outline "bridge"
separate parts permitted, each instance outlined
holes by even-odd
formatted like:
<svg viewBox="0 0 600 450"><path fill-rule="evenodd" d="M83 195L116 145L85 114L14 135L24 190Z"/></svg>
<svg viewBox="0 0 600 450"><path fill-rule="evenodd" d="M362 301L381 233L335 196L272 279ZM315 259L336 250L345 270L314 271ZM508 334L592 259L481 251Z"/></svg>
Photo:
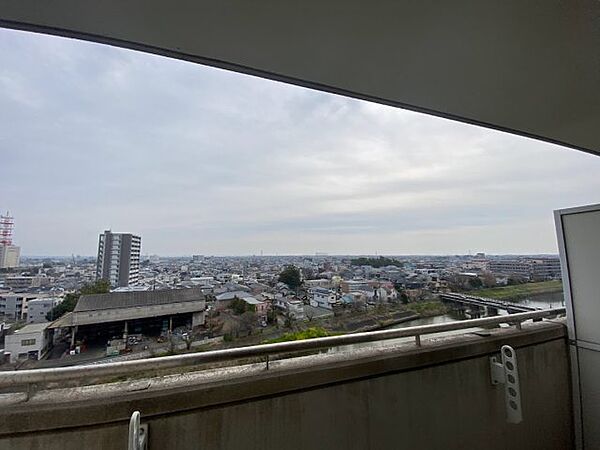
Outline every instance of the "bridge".
<svg viewBox="0 0 600 450"><path fill-rule="evenodd" d="M522 312L529 312L539 310L540 308L533 307L520 304L497 300L488 298L456 293L445 293L440 295L440 298L444 301L449 301L464 304L471 305L499 310L504 310L511 314Z"/></svg>

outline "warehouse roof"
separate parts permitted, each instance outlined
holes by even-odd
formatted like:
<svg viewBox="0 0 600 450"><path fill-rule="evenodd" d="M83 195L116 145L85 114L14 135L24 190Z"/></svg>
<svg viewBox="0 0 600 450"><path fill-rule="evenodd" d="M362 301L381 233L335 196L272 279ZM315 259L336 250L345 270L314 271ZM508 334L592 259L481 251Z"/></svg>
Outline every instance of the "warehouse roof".
<svg viewBox="0 0 600 450"><path fill-rule="evenodd" d="M175 303L199 301L204 300L205 297L200 288L189 288L187 289L159 290L149 291L115 292L104 294L85 295L80 298L74 311L77 312L138 307Z"/></svg>

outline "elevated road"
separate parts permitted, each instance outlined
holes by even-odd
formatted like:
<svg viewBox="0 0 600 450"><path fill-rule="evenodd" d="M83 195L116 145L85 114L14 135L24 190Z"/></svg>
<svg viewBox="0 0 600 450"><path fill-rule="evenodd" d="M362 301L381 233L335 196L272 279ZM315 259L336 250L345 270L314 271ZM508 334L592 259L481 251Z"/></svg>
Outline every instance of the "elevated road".
<svg viewBox="0 0 600 450"><path fill-rule="evenodd" d="M507 311L509 314L521 312L527 312L539 310L539 308L503 301L488 298L456 293L445 293L440 295L441 299L445 301L450 301L458 303L482 307L493 308Z"/></svg>

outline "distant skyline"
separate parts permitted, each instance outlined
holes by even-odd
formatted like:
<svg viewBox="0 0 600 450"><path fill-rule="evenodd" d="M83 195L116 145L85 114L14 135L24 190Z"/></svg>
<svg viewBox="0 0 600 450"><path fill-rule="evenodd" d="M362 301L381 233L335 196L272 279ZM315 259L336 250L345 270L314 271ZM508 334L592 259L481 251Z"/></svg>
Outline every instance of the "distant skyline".
<svg viewBox="0 0 600 450"><path fill-rule="evenodd" d="M261 258L282 257L280 258L291 257L356 257L361 256L376 257L380 256L385 257L441 257L466 256L470 254L377 254L337 254L317 255L313 254L274 254L270 255L266 254L262 255L258 254L236 255L202 255L208 258L250 258L254 257ZM25 255L21 258L32 259L49 259L53 258L68 259L73 257L80 258L91 258L96 259L98 255ZM496 256L509 257L513 256L517 257L526 256L558 256L558 253L510 254L486 254L486 256L494 257ZM154 256L165 258L191 258L193 254L185 255L169 255L147 254L141 254L142 258Z"/></svg>
<svg viewBox="0 0 600 450"><path fill-rule="evenodd" d="M106 229L142 235L142 254L189 255L315 254L450 255L481 251L491 254L557 254L552 213L555 209L600 202L600 158L570 149L452 121L152 55L68 39L0 29L0 211L9 210L15 217L14 241L25 255L96 255L98 235Z"/></svg>

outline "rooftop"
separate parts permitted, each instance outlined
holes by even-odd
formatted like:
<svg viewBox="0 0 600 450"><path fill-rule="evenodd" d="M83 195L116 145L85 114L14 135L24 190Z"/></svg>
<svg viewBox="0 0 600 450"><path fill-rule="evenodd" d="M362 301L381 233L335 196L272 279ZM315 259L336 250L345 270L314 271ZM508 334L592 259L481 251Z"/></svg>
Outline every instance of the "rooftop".
<svg viewBox="0 0 600 450"><path fill-rule="evenodd" d="M118 292L103 294L84 295L80 298L74 311L75 313L79 312L120 308L125 308L176 303L204 300L204 295L200 288L190 288L186 289L166 290L144 291Z"/></svg>
<svg viewBox="0 0 600 450"><path fill-rule="evenodd" d="M247 291L243 291L237 290L239 291L235 291L225 292L216 296L216 301L231 300L237 297L239 298L248 297L248 293Z"/></svg>
<svg viewBox="0 0 600 450"><path fill-rule="evenodd" d="M15 332L14 334L21 334L39 332L44 330L49 327L50 323L51 322L47 322L45 323L40 323L30 324L23 327L16 331Z"/></svg>
<svg viewBox="0 0 600 450"><path fill-rule="evenodd" d="M263 303L265 303L253 297L248 296L242 298L246 303L254 305L258 305Z"/></svg>
<svg viewBox="0 0 600 450"><path fill-rule="evenodd" d="M57 297L44 297L40 298L36 298L28 301L28 305L40 303L44 304L46 303L53 302L61 300L61 298Z"/></svg>

